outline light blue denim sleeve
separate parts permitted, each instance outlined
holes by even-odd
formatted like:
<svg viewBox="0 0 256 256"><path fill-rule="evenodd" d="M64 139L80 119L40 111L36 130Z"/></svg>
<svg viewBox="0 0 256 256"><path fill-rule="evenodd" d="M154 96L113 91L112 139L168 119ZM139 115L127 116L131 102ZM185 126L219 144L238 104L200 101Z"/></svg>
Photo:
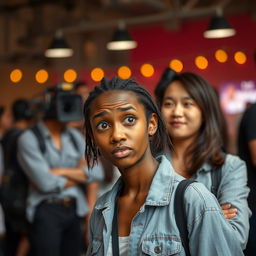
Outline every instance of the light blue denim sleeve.
<svg viewBox="0 0 256 256"><path fill-rule="evenodd" d="M202 183L193 183L188 188L185 194L185 203L188 222L189 238L189 243L190 251L192 256L217 256L215 255L224 256L242 256L243 252L239 242L233 231L231 226L225 218L215 197L207 189Z"/></svg>
<svg viewBox="0 0 256 256"><path fill-rule="evenodd" d="M227 203L233 204L231 206L238 209L237 216L233 218L228 220L232 227L237 237L242 248L245 249L248 238L249 228L249 218L251 214L250 210L248 206L247 199L249 193L249 189L247 186L247 171L245 163L239 157L231 155L227 155L224 166L222 168L222 177L217 194L217 198L220 205Z"/></svg>
<svg viewBox="0 0 256 256"><path fill-rule="evenodd" d="M104 180L104 172L103 167L101 162L97 162L99 163L95 164L93 168L89 170L88 171L89 178L88 182L98 181L100 182Z"/></svg>
<svg viewBox="0 0 256 256"><path fill-rule="evenodd" d="M31 183L35 184L38 189L42 193L47 193L58 192L64 188L67 181L67 179L63 177L51 174L49 165L42 154L37 140L34 134L29 130L22 134L19 138L18 143L18 159L25 173L28 177Z"/></svg>
<svg viewBox="0 0 256 256"><path fill-rule="evenodd" d="M84 171L88 178L86 181L86 183L90 183L96 181L103 181L104 179L104 173L102 164L99 161L92 169L88 169L88 167L83 168ZM70 127L70 130L75 137L79 150L81 158L84 158L85 156L85 139L81 133L75 129L71 129Z"/></svg>

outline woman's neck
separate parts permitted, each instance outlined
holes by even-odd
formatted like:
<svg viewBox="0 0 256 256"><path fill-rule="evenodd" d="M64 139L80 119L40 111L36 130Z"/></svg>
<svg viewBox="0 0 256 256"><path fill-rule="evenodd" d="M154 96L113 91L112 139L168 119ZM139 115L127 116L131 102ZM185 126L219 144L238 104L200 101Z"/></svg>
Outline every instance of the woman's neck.
<svg viewBox="0 0 256 256"><path fill-rule="evenodd" d="M185 140L174 140L173 138L172 142L174 151L173 149L173 156L175 156L179 158L185 158L187 157L186 153L187 155L187 150L190 146L192 144L191 141Z"/></svg>
<svg viewBox="0 0 256 256"><path fill-rule="evenodd" d="M191 176L191 175L188 171L189 169L187 165L187 164L191 159L191 154L190 157L187 153L187 150L188 148L191 144L191 142L187 141L175 141L174 139L173 143L173 147L174 149L171 153L172 164L175 171L181 175L186 178L190 178Z"/></svg>
<svg viewBox="0 0 256 256"><path fill-rule="evenodd" d="M137 165L129 169L121 170L120 170L124 184L124 186L123 195L127 195L130 196L135 197L139 194L147 194L149 190L152 181L157 169L159 164L156 159L152 156L149 159L140 161Z"/></svg>

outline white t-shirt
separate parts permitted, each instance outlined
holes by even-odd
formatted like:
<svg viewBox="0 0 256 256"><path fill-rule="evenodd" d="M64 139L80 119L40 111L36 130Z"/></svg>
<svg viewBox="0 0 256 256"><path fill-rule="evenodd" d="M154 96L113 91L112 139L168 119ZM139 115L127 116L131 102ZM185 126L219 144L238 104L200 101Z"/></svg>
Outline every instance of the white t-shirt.
<svg viewBox="0 0 256 256"><path fill-rule="evenodd" d="M128 254L129 238L129 236L124 236L126 237L119 237L119 255L122 256L127 256ZM112 247L112 237L110 237L110 240L108 249L107 256L113 256Z"/></svg>

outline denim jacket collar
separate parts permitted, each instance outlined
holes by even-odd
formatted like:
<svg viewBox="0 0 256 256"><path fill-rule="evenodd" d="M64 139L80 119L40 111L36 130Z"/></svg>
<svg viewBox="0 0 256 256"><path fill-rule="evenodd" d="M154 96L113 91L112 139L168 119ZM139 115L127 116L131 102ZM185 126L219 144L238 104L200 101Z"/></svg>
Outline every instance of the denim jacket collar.
<svg viewBox="0 0 256 256"><path fill-rule="evenodd" d="M160 163L157 171L154 177L147 197L144 205L159 206L163 206L169 204L172 192L172 185L174 181L174 171L169 161L164 155L160 155L157 159ZM99 199L95 207L96 209L101 210L105 208L109 208L113 207L116 196L119 190L123 185L121 176L113 187L111 191L106 194L102 199L103 200Z"/></svg>
<svg viewBox="0 0 256 256"><path fill-rule="evenodd" d="M160 163L157 171L154 177L147 197L145 203L146 205L157 206L163 206L169 204L173 188L174 178L174 174L175 174L172 166L169 160L163 155L157 158L157 159Z"/></svg>
<svg viewBox="0 0 256 256"><path fill-rule="evenodd" d="M120 177L114 185L111 190L98 199L98 200L95 206L95 209L99 210L103 210L105 208L111 208L111 207L114 203L116 196L118 192L121 188L123 186L122 177Z"/></svg>

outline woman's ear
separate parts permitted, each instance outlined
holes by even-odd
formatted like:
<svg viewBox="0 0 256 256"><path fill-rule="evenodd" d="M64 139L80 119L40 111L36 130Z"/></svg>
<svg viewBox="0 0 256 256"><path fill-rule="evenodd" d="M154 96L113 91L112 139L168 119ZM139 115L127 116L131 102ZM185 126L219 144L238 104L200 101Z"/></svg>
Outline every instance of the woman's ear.
<svg viewBox="0 0 256 256"><path fill-rule="evenodd" d="M158 118L156 114L154 113L153 112L150 118L149 117L148 126L148 132L149 136L153 136L156 132L158 127Z"/></svg>

